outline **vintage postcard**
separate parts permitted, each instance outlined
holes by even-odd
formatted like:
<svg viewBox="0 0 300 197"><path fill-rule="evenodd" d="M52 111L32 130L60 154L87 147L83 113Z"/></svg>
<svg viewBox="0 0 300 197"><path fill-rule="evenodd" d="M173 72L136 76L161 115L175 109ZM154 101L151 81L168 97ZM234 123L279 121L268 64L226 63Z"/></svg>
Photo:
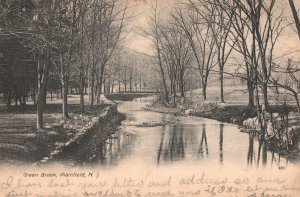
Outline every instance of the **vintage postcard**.
<svg viewBox="0 0 300 197"><path fill-rule="evenodd" d="M0 8L0 197L189 197L300 197L300 0L46 0L1 0Z"/></svg>

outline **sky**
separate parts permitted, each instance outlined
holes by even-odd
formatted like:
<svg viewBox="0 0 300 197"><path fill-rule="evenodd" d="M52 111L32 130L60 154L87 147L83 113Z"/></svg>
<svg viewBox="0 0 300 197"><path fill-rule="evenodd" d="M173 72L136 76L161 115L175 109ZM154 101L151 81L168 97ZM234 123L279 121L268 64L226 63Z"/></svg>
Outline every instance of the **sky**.
<svg viewBox="0 0 300 197"><path fill-rule="evenodd" d="M152 55L153 51L150 42L150 40L143 35L141 35L141 29L146 30L144 31L149 31L150 27L149 21L149 17L151 16L151 0L131 0L130 4L131 10L130 15L135 16L129 23L130 32L127 36L126 41L126 46L131 49L140 53ZM173 1L175 2L175 0L162 0L158 0L160 6L162 18L165 18L167 13L169 12ZM155 1L153 0L152 0L153 3Z"/></svg>
<svg viewBox="0 0 300 197"><path fill-rule="evenodd" d="M129 24L130 32L127 36L125 43L126 46L131 49L138 52L151 55L153 54L153 50L151 47L150 40L139 34L139 27L145 30L149 30L149 17L151 14L151 1L155 3L155 0L130 0L131 10L131 14L135 17L130 20ZM296 32L291 30L290 28L286 28L285 30L279 38L275 50L275 56L278 57L284 56L281 54L290 54L285 56L286 58L291 57L300 60L300 51L296 52L293 51L300 50L300 40ZM172 9L177 0L158 0L159 8L161 9L160 13L162 19L167 17L168 14ZM291 16L292 14L291 10L288 4L288 0L277 0L277 2L282 2L286 1L286 6L284 10L285 13ZM294 0L295 5L298 11L300 9L300 0Z"/></svg>

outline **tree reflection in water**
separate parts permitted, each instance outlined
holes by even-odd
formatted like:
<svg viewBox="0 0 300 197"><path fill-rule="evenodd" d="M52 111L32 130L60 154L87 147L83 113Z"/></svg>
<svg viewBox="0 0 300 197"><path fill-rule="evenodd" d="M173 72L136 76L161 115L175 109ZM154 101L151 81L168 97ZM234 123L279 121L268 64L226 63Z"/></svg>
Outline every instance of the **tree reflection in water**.
<svg viewBox="0 0 300 197"><path fill-rule="evenodd" d="M279 154L274 152L274 150L270 150L269 155L269 157L268 154L268 143L266 139L260 136L260 137L254 136L256 135L252 133L254 132L250 132L248 133L249 139L249 144L248 149L247 162L248 166L252 166L253 162L255 162L257 167L263 166L264 167L268 165L268 158L272 157L271 158L271 164L270 162L271 167L275 164L277 168L286 168L288 163L288 158L283 159L285 160L280 159L283 157ZM255 149L254 145L255 137L259 138L258 139L257 156L255 153Z"/></svg>
<svg viewBox="0 0 300 197"><path fill-rule="evenodd" d="M163 128L161 134L161 139L159 148L158 153L157 160L157 164L161 163L160 162L160 159L163 147L164 138L165 134L166 126L163 126Z"/></svg>
<svg viewBox="0 0 300 197"><path fill-rule="evenodd" d="M183 160L185 157L185 152L183 136L183 125L172 125L174 126L164 127L163 131L161 135L161 139L159 148L158 153L157 161L158 165L161 161L159 160L162 158L164 162L170 162L179 160ZM166 132L167 129L169 129L169 132Z"/></svg>
<svg viewBox="0 0 300 197"><path fill-rule="evenodd" d="M248 149L247 162L248 166L252 166L253 161L254 149L254 134L251 132L249 132L249 145Z"/></svg>
<svg viewBox="0 0 300 197"><path fill-rule="evenodd" d="M202 124L202 134L201 138L199 151L198 151L200 156L203 158L204 152L204 148L205 148L205 154L208 155L208 147L207 143L206 128L206 124ZM203 142L204 144L205 147L204 147L203 146Z"/></svg>
<svg viewBox="0 0 300 197"><path fill-rule="evenodd" d="M132 148L134 140L135 142L136 137L134 134L130 134L125 132L118 132L112 136L107 140L99 144L99 151L98 162L103 165L109 165L107 166L113 165L117 165L121 159L123 159L126 155L130 155L133 149Z"/></svg>
<svg viewBox="0 0 300 197"><path fill-rule="evenodd" d="M219 124L220 133L219 142L219 160L222 165L223 162L223 136L224 124Z"/></svg>

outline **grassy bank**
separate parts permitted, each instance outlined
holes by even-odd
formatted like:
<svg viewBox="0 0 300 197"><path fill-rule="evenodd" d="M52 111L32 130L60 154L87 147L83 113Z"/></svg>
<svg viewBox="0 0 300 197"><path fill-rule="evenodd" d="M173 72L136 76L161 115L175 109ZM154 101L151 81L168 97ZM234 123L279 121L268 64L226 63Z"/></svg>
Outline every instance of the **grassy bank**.
<svg viewBox="0 0 300 197"><path fill-rule="evenodd" d="M185 92L185 100L178 96L176 99L176 105L174 105L173 100L173 96L170 96L170 104L165 104L159 96L153 105L148 107L151 110L159 112L163 112L180 113L184 114L186 109L192 109L196 112L192 113L197 116L202 117L219 120L219 121L224 122L240 124L245 120L256 116L256 107L248 107L248 98L247 91L244 87L238 86L233 87L224 87L224 97L225 103L219 103L219 87L207 87L207 98L205 101L202 95L202 89L196 89L191 91ZM271 113L280 113L288 111L291 112L297 112L296 106L294 106L294 102L293 97L289 96L286 98L284 98L284 95L277 95L270 90L268 95ZM288 106L284 106L284 100L287 99Z"/></svg>
<svg viewBox="0 0 300 197"><path fill-rule="evenodd" d="M1 124L0 133L0 154L1 162L6 163L21 163L25 162L32 163L40 161L44 162L48 160L51 152L60 153L63 149L79 139L91 128L100 122L100 119L108 114L111 115L111 111L118 117L118 113L116 109L114 110L110 110L114 104L106 100L102 102L103 104L96 106L91 111L87 105L85 115L80 114L79 100L79 96L69 96L69 111L70 119L66 120L62 119L60 100L48 101L45 112L45 127L41 130L36 130L36 111L34 105L28 105L24 111L17 108L10 111L2 110L0 114L0 120ZM119 123L122 118L118 119ZM103 125L105 122L102 121Z"/></svg>

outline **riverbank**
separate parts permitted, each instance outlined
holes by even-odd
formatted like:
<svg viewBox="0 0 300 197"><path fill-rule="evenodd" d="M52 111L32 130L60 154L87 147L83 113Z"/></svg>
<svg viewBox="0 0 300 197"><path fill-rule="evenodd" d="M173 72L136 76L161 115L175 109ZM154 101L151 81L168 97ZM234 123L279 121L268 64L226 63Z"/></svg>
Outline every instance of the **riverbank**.
<svg viewBox="0 0 300 197"><path fill-rule="evenodd" d="M42 159L39 163L49 162L56 161L54 162L60 161L72 165L76 164L91 163L95 160L100 156L98 152L95 152L96 148L102 144L113 134L114 134L121 121L125 119L124 115L119 113L115 104L112 104L99 111L94 111L93 116L88 118L80 117L72 121L77 124L79 119L81 121L87 118L87 122L78 126L75 130L76 135L72 137L66 142L56 147L50 154L50 155ZM72 127L75 124L67 124Z"/></svg>
<svg viewBox="0 0 300 197"><path fill-rule="evenodd" d="M48 102L45 112L45 125L44 129L38 130L35 127L36 116L34 106L28 105L25 111L21 113L17 110L8 112L6 111L1 111L0 116L1 127L0 130L0 153L1 163L41 163L46 162L68 151L75 144L80 145L88 135L92 135L94 131L98 132L103 138L115 131L113 125L118 125L125 117L119 113L115 104L107 99L103 99L101 105L96 106L91 110L87 105L85 114L80 114L79 105L79 97L75 96L70 96L69 115L71 119L64 120L61 115L61 105L59 100ZM104 126L106 130L101 130Z"/></svg>
<svg viewBox="0 0 300 197"><path fill-rule="evenodd" d="M147 106L145 110L153 111L161 113L169 113L177 115L193 115L199 117L207 118L217 120L222 122L238 124L238 125L242 125L243 121L249 118L255 117L256 115L256 109L251 107L239 105L233 106L234 105L227 106L223 105L219 105L216 103L210 102L206 102L202 104L204 105L197 107L199 108L193 108L185 109L178 107L178 108L171 105L166 105L158 102L154 102L153 104Z"/></svg>
<svg viewBox="0 0 300 197"><path fill-rule="evenodd" d="M225 103L219 102L218 98L219 92L217 88L213 87L209 87L206 91L208 92L206 101L201 94L201 89L197 89L186 93L185 99L179 96L176 97L176 107L174 107L173 98L169 98L171 104L165 104L164 99L159 96L157 98L151 105L147 106L147 110L154 111L162 113L174 113L184 115L193 115L206 118L213 119L223 122L229 123L233 123L242 126L243 122L244 121L250 118L256 117L256 107L249 107L247 104L247 96L244 91L241 87L226 87L225 90L230 93L224 95ZM296 106L283 106L282 101L280 101L273 94L269 95L270 100L269 102L270 106L269 113L276 113L297 112ZM278 102L275 102L276 98Z"/></svg>
<svg viewBox="0 0 300 197"><path fill-rule="evenodd" d="M185 106L179 104L176 108L174 106L162 104L158 99L151 104L146 107L147 110L162 113L169 113L180 116L185 116L189 115L211 119L217 120L221 122L232 123L240 126L242 132L251 132L257 133L256 137L258 137L259 130L254 132L256 125L254 124L249 127L245 127L244 123L248 120L255 120L257 115L255 107L251 107L244 105L236 105L214 102L216 101L204 101L199 105L193 108L189 108ZM278 129L277 130L272 132L266 131L267 136L264 140L268 145L268 149L276 152L283 156L287 157L292 160L300 160L300 148L299 144L300 140L300 115L296 111L298 110L294 107L290 106L284 107L271 105L269 110L271 114L285 114L289 111L289 118L287 126L283 125L283 121L279 118L276 122L276 127L282 132L278 133ZM268 129L272 127L268 123ZM282 127L286 127L286 129Z"/></svg>

